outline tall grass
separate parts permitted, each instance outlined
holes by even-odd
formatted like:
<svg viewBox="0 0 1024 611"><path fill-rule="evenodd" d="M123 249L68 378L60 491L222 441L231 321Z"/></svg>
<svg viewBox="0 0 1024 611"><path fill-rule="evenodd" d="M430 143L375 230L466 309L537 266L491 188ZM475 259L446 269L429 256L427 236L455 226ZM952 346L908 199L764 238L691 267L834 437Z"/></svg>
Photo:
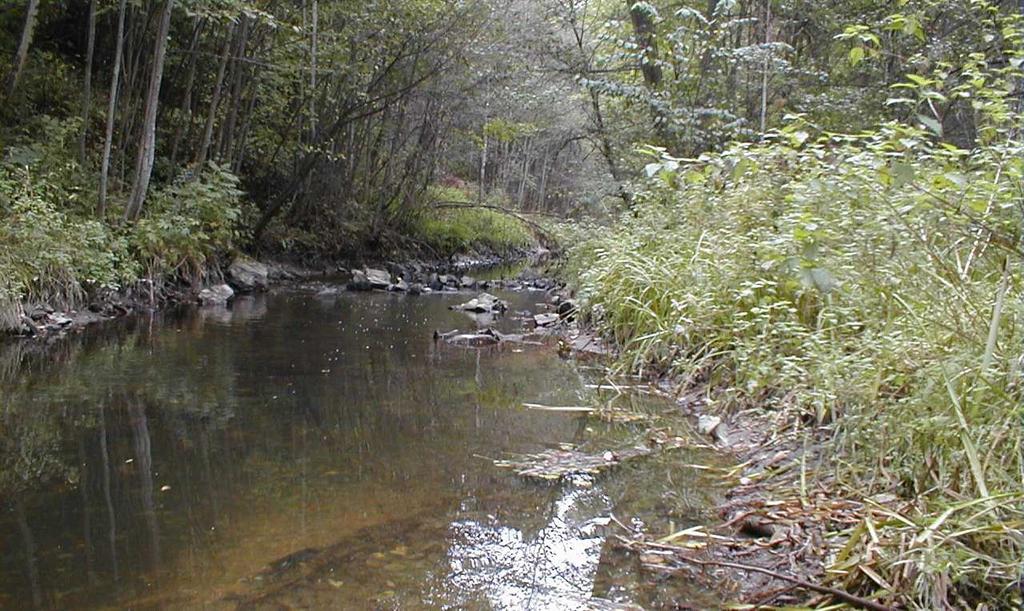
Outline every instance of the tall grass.
<svg viewBox="0 0 1024 611"><path fill-rule="evenodd" d="M911 127L890 125L869 136L825 136L813 143L798 124L761 145L741 145L693 161L664 157L647 167L651 176L615 229L591 232L573 248L571 266L578 271L578 288L592 321L623 348L623 368L707 379L718 407L757 405L766 410L791 410L795 427L809 420L832 427L840 482L864 496L895 492L908 503L876 529L878 568L909 606L926 609L984 601L1006 609L1013 605L1023 543L1021 510L1024 438L1020 360L1023 349L1020 197L1024 167L1020 142L969 151L929 144L929 136Z"/></svg>

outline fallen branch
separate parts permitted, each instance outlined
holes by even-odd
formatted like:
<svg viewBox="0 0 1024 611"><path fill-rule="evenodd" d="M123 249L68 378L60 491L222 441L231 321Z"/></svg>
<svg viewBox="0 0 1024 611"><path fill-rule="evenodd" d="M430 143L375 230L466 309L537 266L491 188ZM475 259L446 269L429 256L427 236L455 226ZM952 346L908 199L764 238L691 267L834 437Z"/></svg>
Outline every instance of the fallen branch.
<svg viewBox="0 0 1024 611"><path fill-rule="evenodd" d="M532 403L522 403L523 407L533 410L557 412L567 412L590 413L596 411L595 408L582 406L549 406Z"/></svg>

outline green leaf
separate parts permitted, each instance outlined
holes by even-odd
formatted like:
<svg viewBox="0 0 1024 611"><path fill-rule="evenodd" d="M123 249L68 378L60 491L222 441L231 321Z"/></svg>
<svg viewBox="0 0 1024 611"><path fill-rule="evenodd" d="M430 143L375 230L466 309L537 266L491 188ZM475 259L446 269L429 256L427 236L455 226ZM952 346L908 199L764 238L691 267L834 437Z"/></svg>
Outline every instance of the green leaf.
<svg viewBox="0 0 1024 611"><path fill-rule="evenodd" d="M943 133L942 125L936 119L922 115L918 115L917 119L927 128L937 136L942 137Z"/></svg>
<svg viewBox="0 0 1024 611"><path fill-rule="evenodd" d="M865 51L862 46L858 46L852 48L849 53L849 59L852 64L856 66L858 64L865 58Z"/></svg>

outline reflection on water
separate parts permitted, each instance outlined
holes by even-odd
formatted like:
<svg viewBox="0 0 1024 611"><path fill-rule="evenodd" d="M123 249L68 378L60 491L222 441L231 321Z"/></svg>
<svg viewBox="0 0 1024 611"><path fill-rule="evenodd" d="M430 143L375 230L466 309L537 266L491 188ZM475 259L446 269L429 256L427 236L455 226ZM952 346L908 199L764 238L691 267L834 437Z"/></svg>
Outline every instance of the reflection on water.
<svg viewBox="0 0 1024 611"><path fill-rule="evenodd" d="M566 488L555 501L546 524L536 533L528 533L492 518L481 521L467 519L454 521L448 555L450 573L448 577L449 591L479 593L495 609L564 609L570 604L582 604L589 600L597 571L604 537L595 527L592 516L596 513L605 513L611 509L607 497L595 490Z"/></svg>
<svg viewBox="0 0 1024 611"><path fill-rule="evenodd" d="M684 513L676 519L696 523L711 500L698 481L673 471L675 502L660 497L669 467L654 461L641 472L623 472L589 487L532 485L495 469L487 458L536 451L562 443L625 442L635 431L560 414L518 410L521 401L565 405L590 400L579 371L547 349L473 351L433 343L433 329L470 328L474 322L446 306L465 301L468 295L354 295L324 287L241 298L230 308L209 308L140 318L50 344L14 343L0 348L0 607L277 608L284 606L324 607L558 609L582 605L593 595L620 600L646 600L640 582L609 550L600 518L617 506L639 511L666 502ZM514 311L529 309L537 295L506 294ZM646 477L658 494L636 492ZM520 324L508 318L498 323L511 332Z"/></svg>

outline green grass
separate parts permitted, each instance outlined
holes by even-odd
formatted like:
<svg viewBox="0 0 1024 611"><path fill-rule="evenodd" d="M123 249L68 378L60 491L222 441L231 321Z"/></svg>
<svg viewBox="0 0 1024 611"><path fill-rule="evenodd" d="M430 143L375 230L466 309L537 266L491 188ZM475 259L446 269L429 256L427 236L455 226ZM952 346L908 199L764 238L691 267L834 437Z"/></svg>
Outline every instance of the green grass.
<svg viewBox="0 0 1024 611"><path fill-rule="evenodd" d="M476 251L488 251L497 254L507 254L530 247L535 241L529 229L523 222L508 214L485 208L434 208L419 211L407 229L410 235L428 246L439 254L446 255ZM468 194L459 189L440 187L430 189L429 201L454 202L469 202L474 201ZM502 202L489 200L485 204L501 206Z"/></svg>
<svg viewBox="0 0 1024 611"><path fill-rule="evenodd" d="M808 421L832 428L835 469L847 494L896 493L906 503L849 554L865 559L895 587L899 603L915 608L963 607L987 600L992 608L1015 608L1022 551L1024 416L1020 362L1024 337L1021 260L1013 248L1021 234L1020 212L1016 208L1024 174L1020 143L967 152L918 144L908 150L906 139L927 140L914 129L889 126L871 137L835 137L804 145L805 135L791 131L762 146L737 145L724 153L685 163L665 157L651 167L652 177L614 228L587 231L571 250L570 266L591 321L623 348L621 367L635 372L665 373L709 381L718 410L752 406L789 412L794 427ZM846 587L869 594L878 588L857 571Z"/></svg>

